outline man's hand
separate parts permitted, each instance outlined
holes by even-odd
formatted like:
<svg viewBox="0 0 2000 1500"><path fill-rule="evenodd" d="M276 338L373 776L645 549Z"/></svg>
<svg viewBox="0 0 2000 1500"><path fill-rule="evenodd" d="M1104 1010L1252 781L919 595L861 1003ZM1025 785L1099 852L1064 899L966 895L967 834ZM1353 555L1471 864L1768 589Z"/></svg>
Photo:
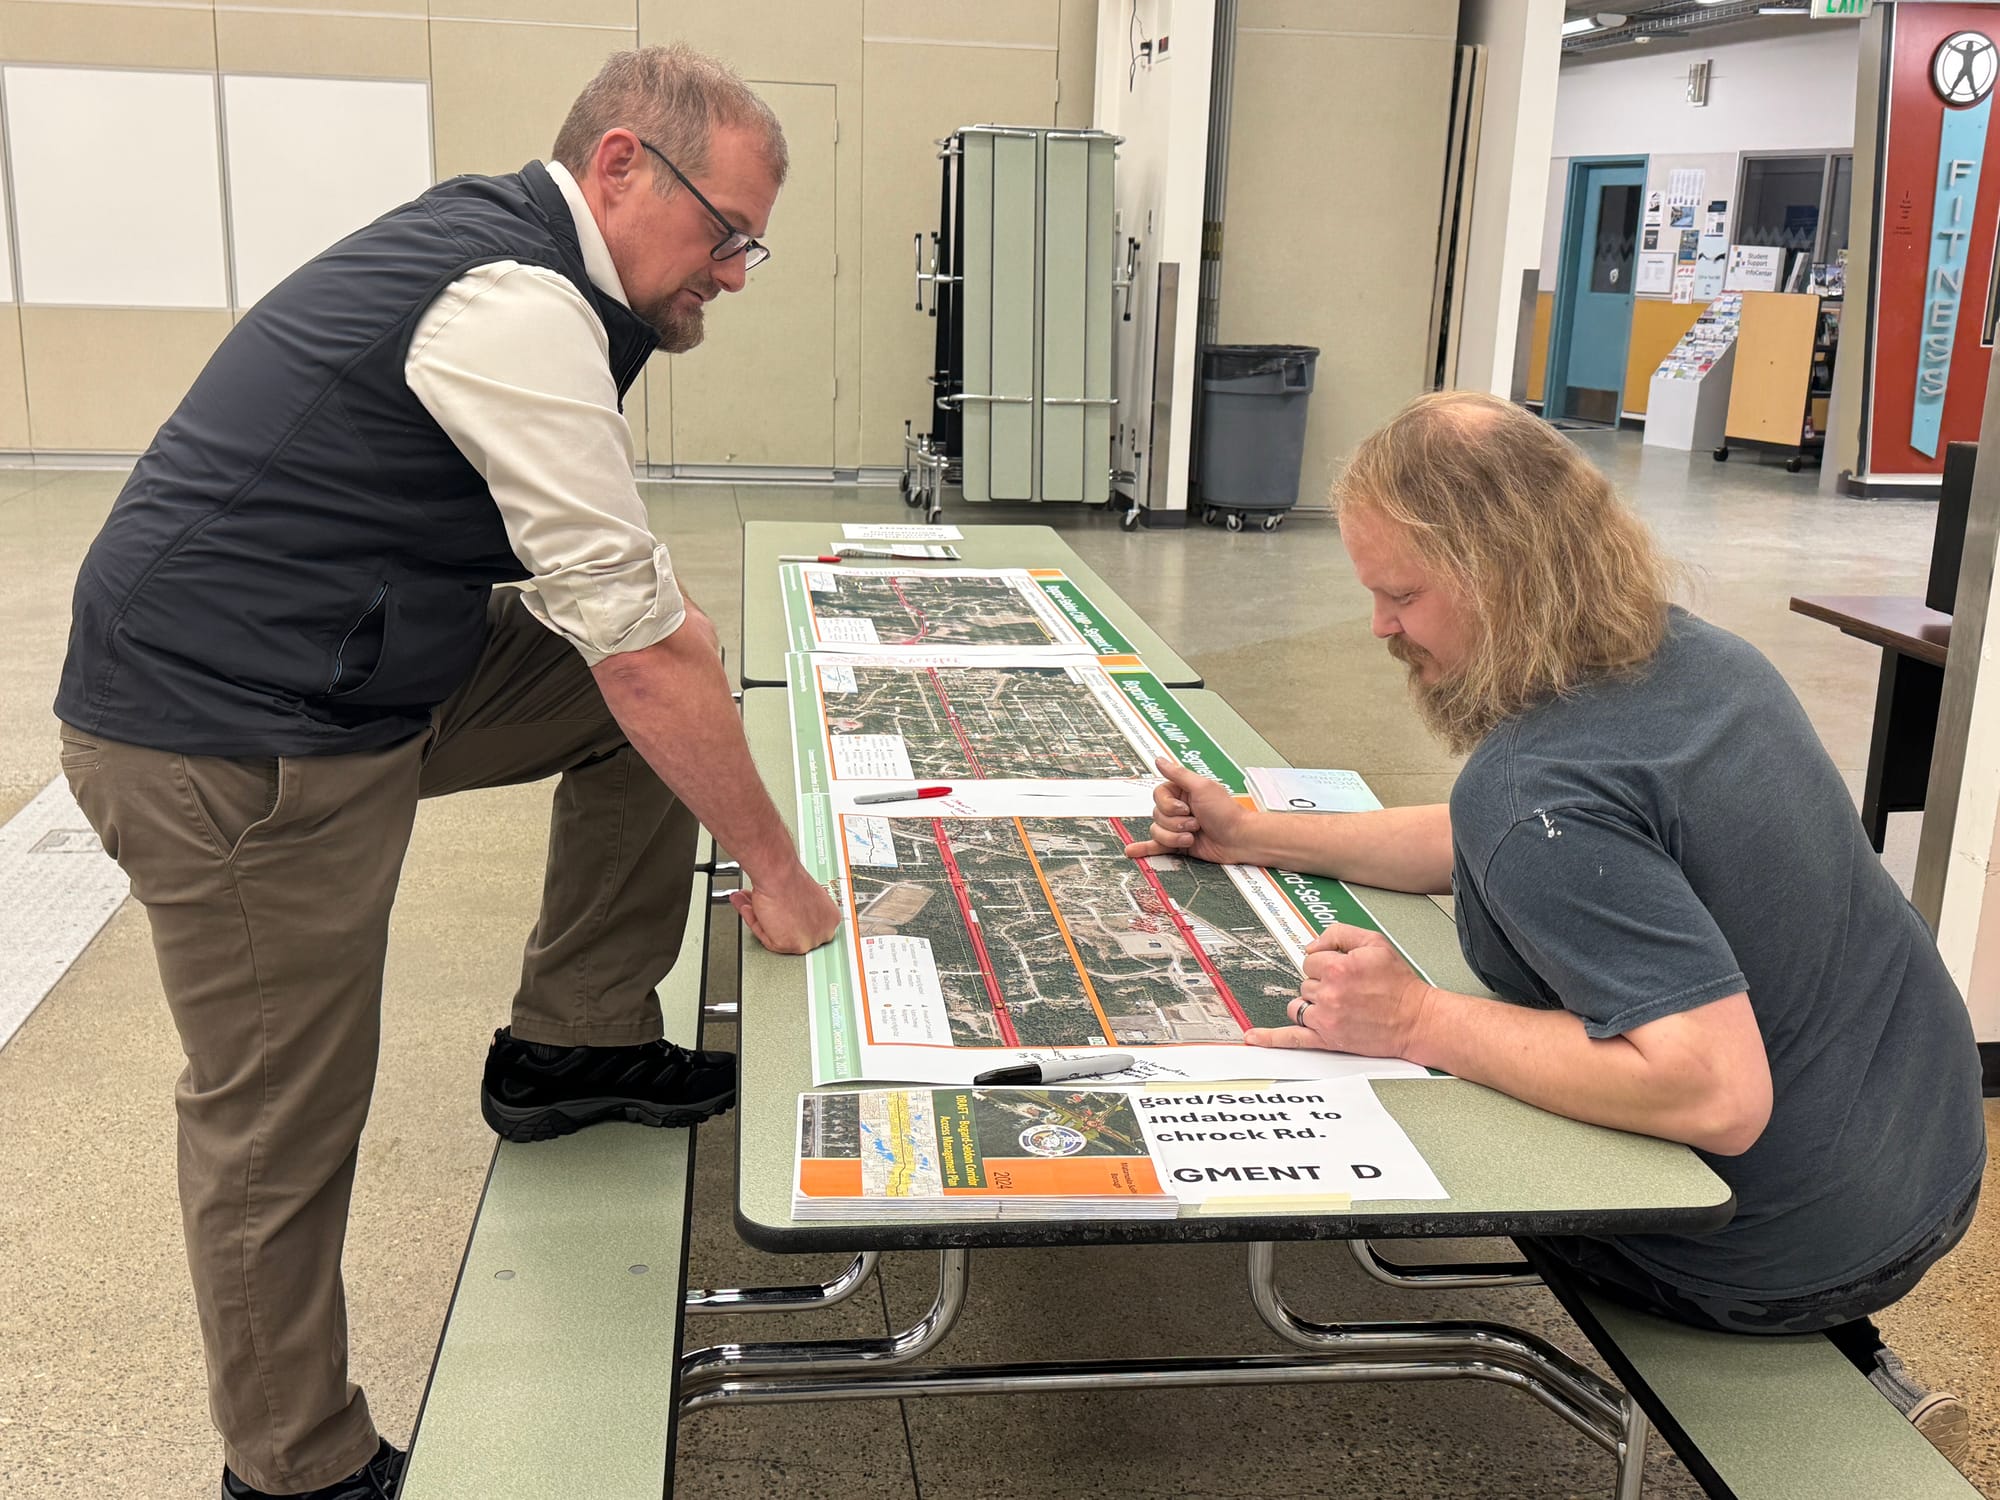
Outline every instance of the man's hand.
<svg viewBox="0 0 2000 1500"><path fill-rule="evenodd" d="M1289 1004L1296 1025L1248 1030L1244 1039L1252 1045L1282 1048L1334 1050L1375 1057L1405 1057L1432 991L1382 933L1336 923L1308 945L1300 996Z"/></svg>
<svg viewBox="0 0 2000 1500"><path fill-rule="evenodd" d="M795 863L793 875L779 883L730 892L729 901L758 942L770 951L786 954L805 954L830 940L838 930L842 914L825 889Z"/></svg>
<svg viewBox="0 0 2000 1500"><path fill-rule="evenodd" d="M1124 852L1135 859L1161 854L1178 854L1213 863L1255 863L1245 836L1253 814L1218 782L1194 773L1164 755L1155 761L1165 779L1155 790L1151 838L1128 845Z"/></svg>

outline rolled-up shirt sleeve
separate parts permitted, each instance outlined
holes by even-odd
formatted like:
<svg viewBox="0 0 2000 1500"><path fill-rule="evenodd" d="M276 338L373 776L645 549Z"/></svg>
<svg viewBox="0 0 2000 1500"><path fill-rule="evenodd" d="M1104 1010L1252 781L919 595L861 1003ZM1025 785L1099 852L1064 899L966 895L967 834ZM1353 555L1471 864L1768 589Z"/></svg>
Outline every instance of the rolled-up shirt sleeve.
<svg viewBox="0 0 2000 1500"><path fill-rule="evenodd" d="M570 641L592 666L609 656L650 646L678 629L687 611L666 547L652 534L633 478L630 439L608 363L608 337L596 313L563 275L540 267L500 262L476 268L452 283L424 313L410 343L405 372L409 387L486 482L500 511L512 549L530 574L526 604L544 625Z"/></svg>

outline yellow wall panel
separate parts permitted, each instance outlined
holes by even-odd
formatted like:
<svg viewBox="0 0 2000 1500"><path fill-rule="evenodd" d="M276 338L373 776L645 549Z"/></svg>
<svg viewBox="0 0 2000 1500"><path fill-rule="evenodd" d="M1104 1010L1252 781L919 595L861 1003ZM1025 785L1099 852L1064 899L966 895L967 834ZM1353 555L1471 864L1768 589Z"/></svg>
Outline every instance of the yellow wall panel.
<svg viewBox="0 0 2000 1500"><path fill-rule="evenodd" d="M498 173L514 171L531 159L547 159L557 132L575 98L610 53L635 46L635 32L438 19L431 22L433 117L436 171L440 179L467 172Z"/></svg>
<svg viewBox="0 0 2000 1500"><path fill-rule="evenodd" d="M674 451L679 464L742 464L833 467L834 285L834 89L826 85L766 84L763 91L792 141L792 175L770 219L771 261L750 273L745 291L719 297L706 308L706 340L692 352L675 357Z"/></svg>
<svg viewBox="0 0 2000 1500"><path fill-rule="evenodd" d="M1060 128L1089 129L1093 122L1097 9L1094 0L1060 0L1058 55L1058 92L1055 123Z"/></svg>
<svg viewBox="0 0 2000 1500"><path fill-rule="evenodd" d="M862 307L861 387L864 401L859 462L865 465L901 464L904 420L913 418L920 433L929 427L935 322L913 310L913 234L937 229L940 183L934 142L966 124L981 122L1042 123L1051 120L1056 53L1037 50L870 43L864 46L866 112L863 120Z"/></svg>
<svg viewBox="0 0 2000 1500"><path fill-rule="evenodd" d="M1240 0L1237 29L1278 28L1348 34L1455 36L1458 22L1459 0L1343 0L1337 5L1329 5L1326 0Z"/></svg>
<svg viewBox="0 0 2000 1500"><path fill-rule="evenodd" d="M217 64L222 72L370 79L426 80L430 73L429 24L421 17L365 17L224 10L218 11L215 18Z"/></svg>
<svg viewBox="0 0 2000 1500"><path fill-rule="evenodd" d="M30 440L36 450L132 453L144 450L234 322L230 311L219 310L101 309L27 306L20 310L24 369L29 396Z"/></svg>
<svg viewBox="0 0 2000 1500"><path fill-rule="evenodd" d="M1539 403L1545 399L1548 352L1553 305L1553 294L1547 290L1538 293L1532 331L1527 396L1527 400Z"/></svg>
<svg viewBox="0 0 2000 1500"><path fill-rule="evenodd" d="M1221 342L1296 343L1320 348L1299 490L1302 505L1324 507L1337 466L1360 440L1431 384L1427 342L1438 231L1432 206L1441 196L1455 38L1238 34L1219 330ZM1356 234L1350 217L1356 204L1396 205ZM1300 192L1301 163L1311 163L1312 191Z"/></svg>
<svg viewBox="0 0 2000 1500"><path fill-rule="evenodd" d="M637 0L430 0L429 13L434 17L519 21L572 26L597 26L629 31L638 25Z"/></svg>
<svg viewBox="0 0 2000 1500"><path fill-rule="evenodd" d="M1708 304L1704 302L1676 303L1635 298L1628 347L1628 356L1624 395L1624 412L1642 415L1647 411L1651 375Z"/></svg>
<svg viewBox="0 0 2000 1500"><path fill-rule="evenodd" d="M833 151L837 274L834 283L834 464L848 468L859 464L863 390L860 359L862 344L862 78L863 0L817 0L806 6L795 0L737 0L732 4L689 9L678 0L639 0L641 44L679 39L727 61L757 89L771 83L832 84L838 139ZM652 444L658 450L669 423L656 398ZM782 230L773 242L774 254L787 255ZM782 221L787 213L787 196L781 195L775 218ZM794 141L794 162L811 143ZM796 174L784 194L806 187ZM656 451L653 463L673 461Z"/></svg>
<svg viewBox="0 0 2000 1500"><path fill-rule="evenodd" d="M46 0L0 0L0 47L9 63L60 63L212 71L215 66L214 14L207 4L185 9L165 7L50 3Z"/></svg>
<svg viewBox="0 0 2000 1500"><path fill-rule="evenodd" d="M639 34L644 45L679 40L722 59L750 81L827 83L859 89L861 70L862 0L816 0L803 5L797 0L736 0L732 3L690 9L682 0L639 0Z"/></svg>
<svg viewBox="0 0 2000 1500"><path fill-rule="evenodd" d="M20 308L11 304L0 304L0 450L21 451L31 448L27 410L25 375L20 338Z"/></svg>
<svg viewBox="0 0 2000 1500"><path fill-rule="evenodd" d="M964 43L1043 44L1052 48L1057 44L1060 0L1008 0L1004 3L942 3L938 0L865 0L864 33L867 38L925 39Z"/></svg>
<svg viewBox="0 0 2000 1500"><path fill-rule="evenodd" d="M306 11L364 11L372 14L391 13L398 16L427 17L427 0L367 0L362 4L345 3L341 0L219 0L219 8L254 9L260 11L275 9Z"/></svg>

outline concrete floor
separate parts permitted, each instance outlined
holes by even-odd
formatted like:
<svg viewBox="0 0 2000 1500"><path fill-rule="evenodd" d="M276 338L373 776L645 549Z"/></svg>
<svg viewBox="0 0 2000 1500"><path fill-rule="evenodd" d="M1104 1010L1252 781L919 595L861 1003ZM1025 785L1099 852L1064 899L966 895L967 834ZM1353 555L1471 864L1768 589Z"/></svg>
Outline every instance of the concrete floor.
<svg viewBox="0 0 2000 1500"><path fill-rule="evenodd" d="M147 1500L213 1495L217 1470L173 1193L171 1088L181 1060L158 988L142 912L127 904L0 1057L0 1494L15 1500L93 1493ZM855 1404L700 1415L681 1431L680 1494L687 1496L1119 1496L1593 1496L1609 1494L1610 1462L1542 1409L1501 1388L1467 1384ZM475 1101L488 1030L502 1022L540 878L547 786L478 793L424 806L406 869L386 983L384 1061L362 1160L347 1257L355 1371L390 1437L407 1438L492 1145ZM1047 517L1278 749L1302 763L1354 766L1393 804L1443 798L1456 768L1408 712L1398 669L1369 637L1366 602L1325 519L1301 514L1277 534L1124 533L1098 514ZM1872 649L1786 611L1792 592L1920 593L1934 515L1928 504L1822 500L1810 475L1642 449L1632 434L1580 437L1692 569L1690 603L1773 657L1856 788L1865 756L1877 658ZM1068 1353L1273 1350L1243 1295L1241 1249L1194 1247L996 1253L976 1260L969 1310L944 1357L1030 1359ZM57 774L51 702L74 566L118 487L117 475L0 473L0 820ZM2000 1323L2000 1195L1993 1182L1969 1240L1882 1322L1918 1374L1973 1403L1975 1481L2000 1498L2000 1378L1990 1334ZM739 523L753 518L911 520L890 490L651 485L647 497L687 585L732 640L739 624ZM1588 1347L1541 1291L1421 1295L1366 1282L1338 1246L1292 1246L1279 1261L1304 1313L1316 1317L1492 1316ZM810 1279L836 1263L783 1261L742 1247L731 1230L732 1132L727 1122L701 1132L691 1282L710 1285ZM880 1333L913 1317L929 1298L930 1257L887 1257L881 1284L819 1319L699 1320L690 1340ZM1683 1498L1699 1491L1656 1443L1647 1494ZM733 923L716 921L710 977L718 994L733 990ZM1907 883L1918 819L1897 818L1887 859Z"/></svg>

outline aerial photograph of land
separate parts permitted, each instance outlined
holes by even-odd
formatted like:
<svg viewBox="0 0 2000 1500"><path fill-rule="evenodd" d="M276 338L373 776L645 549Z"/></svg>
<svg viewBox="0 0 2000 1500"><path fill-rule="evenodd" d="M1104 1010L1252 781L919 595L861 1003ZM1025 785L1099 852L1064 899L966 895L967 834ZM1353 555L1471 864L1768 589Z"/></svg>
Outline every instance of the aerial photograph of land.
<svg viewBox="0 0 2000 1500"><path fill-rule="evenodd" d="M811 606L818 620L866 620L872 624L877 644L901 646L998 645L1049 645L1060 640L1018 590L1016 580L1004 577L960 576L914 571L888 574L839 573L837 590L811 593Z"/></svg>
<svg viewBox="0 0 2000 1500"><path fill-rule="evenodd" d="M1134 746L1072 669L1061 667L955 667L946 671L886 664L822 669L822 682L836 671L843 685L851 679L854 691L823 692L828 730L834 735L897 735L905 742L913 775L921 779L1101 778L1144 777L1153 773L1149 755Z"/></svg>
<svg viewBox="0 0 2000 1500"><path fill-rule="evenodd" d="M892 818L896 868L855 867L850 871L859 937L899 934L929 941L954 1041L960 1046L1154 1045L1237 1042L1249 1026L1285 1024L1284 1005L1298 993L1299 976L1283 946L1264 926L1221 868L1168 856L1135 862L1122 853L1135 831L1116 819Z"/></svg>

